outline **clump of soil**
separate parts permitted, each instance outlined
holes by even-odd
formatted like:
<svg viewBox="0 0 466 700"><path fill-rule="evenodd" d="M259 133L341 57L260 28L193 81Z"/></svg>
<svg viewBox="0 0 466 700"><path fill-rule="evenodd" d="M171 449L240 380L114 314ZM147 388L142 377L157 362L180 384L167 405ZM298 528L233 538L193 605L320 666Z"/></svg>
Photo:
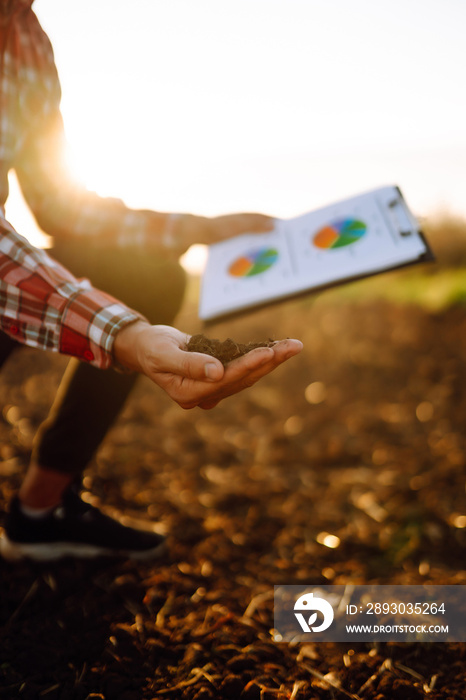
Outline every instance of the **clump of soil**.
<svg viewBox="0 0 466 700"><path fill-rule="evenodd" d="M229 338L223 341L216 339L211 339L202 334L194 334L191 338L187 345L187 350L193 352L198 352L210 355L221 361L224 365L256 348L263 347L270 347L274 345L275 341L271 339L260 342L239 343Z"/></svg>

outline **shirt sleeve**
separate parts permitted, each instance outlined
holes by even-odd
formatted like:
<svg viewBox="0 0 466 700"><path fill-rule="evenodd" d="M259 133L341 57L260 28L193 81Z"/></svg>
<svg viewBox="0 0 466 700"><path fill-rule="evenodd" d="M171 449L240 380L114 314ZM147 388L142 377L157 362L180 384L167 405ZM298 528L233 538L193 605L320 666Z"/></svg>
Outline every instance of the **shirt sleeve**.
<svg viewBox="0 0 466 700"><path fill-rule="evenodd" d="M117 246L123 248L128 246L145 247L150 240L151 248L160 248L161 252L178 257L184 250L173 234L173 222L176 217L169 213L132 209L119 199L100 196L84 187L72 177L66 163L66 141L61 113L57 105L47 117L30 125L29 132L15 163L15 169L25 198L39 225L47 234L64 239L77 237L95 247Z"/></svg>
<svg viewBox="0 0 466 700"><path fill-rule="evenodd" d="M35 14L30 10L14 14L8 29L8 39L4 47L5 56L3 63L8 69L3 76L0 90L2 121L0 128L9 139L11 158L9 166L15 169L24 195L40 227L51 236L59 238L76 238L95 248L136 246L141 247L150 244L152 250L159 248L161 252L172 257L177 257L185 251L173 224L174 218L172 214L147 210L135 210L126 206L121 200L99 196L88 190L72 176L66 161L67 146L60 107L61 89L52 47Z"/></svg>
<svg viewBox="0 0 466 700"><path fill-rule="evenodd" d="M127 325L143 317L111 296L92 287L88 280L76 278L44 251L34 247L16 232L5 219L0 218L0 328L20 343L73 356L103 369L114 366L113 349L114 341L118 332Z"/></svg>

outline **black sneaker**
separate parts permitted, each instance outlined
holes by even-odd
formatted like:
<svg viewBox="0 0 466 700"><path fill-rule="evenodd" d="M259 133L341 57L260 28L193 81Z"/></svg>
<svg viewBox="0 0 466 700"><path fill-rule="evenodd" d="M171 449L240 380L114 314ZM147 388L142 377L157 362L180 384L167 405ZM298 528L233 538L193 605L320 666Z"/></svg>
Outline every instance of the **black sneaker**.
<svg viewBox="0 0 466 700"><path fill-rule="evenodd" d="M85 558L104 556L113 556L134 559L145 559L156 558L166 551L165 539L162 535L132 528L124 525L104 514L98 509L83 501L75 491L70 489L64 497L63 502L48 515L39 519L26 517L20 510L18 497L12 500L5 524L4 532L0 540L0 555L11 561L27 558L39 561L55 560L65 556Z"/></svg>

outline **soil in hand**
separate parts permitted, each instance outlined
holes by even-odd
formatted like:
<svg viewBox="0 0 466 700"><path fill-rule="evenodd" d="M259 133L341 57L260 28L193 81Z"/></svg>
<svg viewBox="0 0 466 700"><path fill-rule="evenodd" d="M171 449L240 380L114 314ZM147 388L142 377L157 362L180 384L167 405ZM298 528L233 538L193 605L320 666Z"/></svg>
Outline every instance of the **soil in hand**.
<svg viewBox="0 0 466 700"><path fill-rule="evenodd" d="M194 334L191 338L187 346L187 351L204 353L219 359L224 365L256 348L263 347L271 347L277 342L271 339L261 342L239 343L229 338L223 341L216 339L211 339L202 334Z"/></svg>

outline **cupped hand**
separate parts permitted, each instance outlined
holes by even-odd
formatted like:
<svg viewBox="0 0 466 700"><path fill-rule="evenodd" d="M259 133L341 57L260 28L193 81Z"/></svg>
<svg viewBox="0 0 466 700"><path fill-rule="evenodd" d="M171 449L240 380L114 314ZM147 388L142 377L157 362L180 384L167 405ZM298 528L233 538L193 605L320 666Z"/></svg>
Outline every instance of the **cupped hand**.
<svg viewBox="0 0 466 700"><path fill-rule="evenodd" d="M198 406L204 409L213 408L223 399L252 386L260 379L275 369L281 364L301 351L302 342L290 339L278 341L271 347L257 348L243 356L234 360L224 368L220 361L205 354L185 351L189 336L170 326L153 326L141 321L128 326L118 333L115 340L114 353L118 362L126 367L143 373L163 389L177 403L183 408L188 409Z"/></svg>

